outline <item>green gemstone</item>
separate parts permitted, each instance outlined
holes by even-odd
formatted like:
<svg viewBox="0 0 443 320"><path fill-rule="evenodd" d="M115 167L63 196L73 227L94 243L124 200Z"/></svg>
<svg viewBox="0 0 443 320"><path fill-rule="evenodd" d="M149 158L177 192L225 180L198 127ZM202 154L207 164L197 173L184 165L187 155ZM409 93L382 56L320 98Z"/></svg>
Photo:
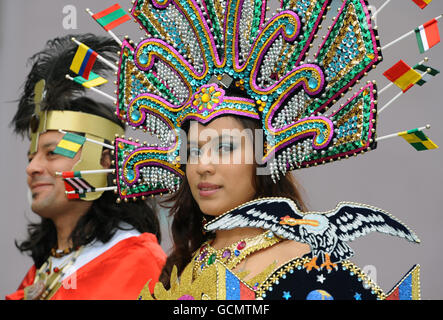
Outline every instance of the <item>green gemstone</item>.
<svg viewBox="0 0 443 320"><path fill-rule="evenodd" d="M211 255L208 260L207 265L210 265L214 263L216 259L216 255L215 253Z"/></svg>

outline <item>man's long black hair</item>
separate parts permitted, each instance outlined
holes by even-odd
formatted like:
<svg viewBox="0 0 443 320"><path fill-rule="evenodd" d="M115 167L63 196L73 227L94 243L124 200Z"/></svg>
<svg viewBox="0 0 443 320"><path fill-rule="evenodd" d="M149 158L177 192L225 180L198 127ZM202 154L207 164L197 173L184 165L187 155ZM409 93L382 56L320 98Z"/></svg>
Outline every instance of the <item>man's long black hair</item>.
<svg viewBox="0 0 443 320"><path fill-rule="evenodd" d="M29 60L32 67L24 85L22 93L19 100L18 109L11 123L16 133L25 136L28 130L34 109L34 88L36 83L42 79L46 81L46 95L42 104L43 110L66 110L83 112L100 116L110 120L124 128L124 126L115 115L111 106L85 96L85 88L65 78L66 73L75 76L69 69L78 47L71 39L73 36L78 40L108 60L115 61L120 47L110 38L96 36L92 34L83 34L81 35L69 35L48 41L44 49L32 56ZM71 239L74 247L87 244L97 240L105 243L110 240L117 230L122 228L122 223L126 223L140 232L148 232L154 234L160 242L160 226L153 204L141 201L116 204L117 197L113 192L109 191L104 193L100 198L94 201L89 211L83 216L79 220L71 235ZM15 242L18 249L22 252L27 252L32 258L37 268L41 266L48 258L51 249L57 246L57 233L52 220L43 218L40 223L32 223L28 225L28 238L21 243ZM109 67L97 60L92 71L103 76Z"/></svg>

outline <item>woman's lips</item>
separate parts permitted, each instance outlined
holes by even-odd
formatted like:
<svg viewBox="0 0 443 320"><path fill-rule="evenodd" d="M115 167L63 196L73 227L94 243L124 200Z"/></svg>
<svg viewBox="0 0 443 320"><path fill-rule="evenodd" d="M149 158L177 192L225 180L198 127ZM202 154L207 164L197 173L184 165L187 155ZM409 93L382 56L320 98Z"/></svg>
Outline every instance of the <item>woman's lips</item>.
<svg viewBox="0 0 443 320"><path fill-rule="evenodd" d="M220 186L208 183L199 183L198 186L199 191L199 195L202 197L207 197L212 195L217 192L221 188Z"/></svg>

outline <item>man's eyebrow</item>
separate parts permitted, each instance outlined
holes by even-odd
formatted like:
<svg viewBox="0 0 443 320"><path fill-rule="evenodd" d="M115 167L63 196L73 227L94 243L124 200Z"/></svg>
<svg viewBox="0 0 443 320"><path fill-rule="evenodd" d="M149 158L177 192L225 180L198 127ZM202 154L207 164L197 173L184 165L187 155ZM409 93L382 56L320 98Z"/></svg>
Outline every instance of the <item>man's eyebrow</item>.
<svg viewBox="0 0 443 320"><path fill-rule="evenodd" d="M55 145L56 147L58 144L58 142L52 141L54 142L49 142L44 144L44 145L41 146L42 149L47 149ZM28 151L27 154L28 158L31 154L32 155L30 151Z"/></svg>
<svg viewBox="0 0 443 320"><path fill-rule="evenodd" d="M57 146L59 142L53 141L54 142L49 142L42 145L42 149L47 149L54 146Z"/></svg>

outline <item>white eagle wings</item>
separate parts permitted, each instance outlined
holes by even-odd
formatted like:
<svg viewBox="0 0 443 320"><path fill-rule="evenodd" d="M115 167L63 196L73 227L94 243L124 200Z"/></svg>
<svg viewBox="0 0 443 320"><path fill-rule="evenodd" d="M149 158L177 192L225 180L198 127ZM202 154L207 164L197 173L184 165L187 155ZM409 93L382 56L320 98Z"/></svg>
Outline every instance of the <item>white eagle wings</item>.
<svg viewBox="0 0 443 320"><path fill-rule="evenodd" d="M419 239L407 226L385 211L372 206L348 202L340 202L335 209L327 212L314 212L302 213L292 200L284 198L263 198L248 202L216 218L205 226L206 231L227 230L236 228L249 227L259 228L272 231L278 236L284 239L292 240L310 245L315 268L315 261L320 260L330 270L330 266L347 259L353 255L353 250L345 243L375 231L404 238L412 242L420 243Z"/></svg>

